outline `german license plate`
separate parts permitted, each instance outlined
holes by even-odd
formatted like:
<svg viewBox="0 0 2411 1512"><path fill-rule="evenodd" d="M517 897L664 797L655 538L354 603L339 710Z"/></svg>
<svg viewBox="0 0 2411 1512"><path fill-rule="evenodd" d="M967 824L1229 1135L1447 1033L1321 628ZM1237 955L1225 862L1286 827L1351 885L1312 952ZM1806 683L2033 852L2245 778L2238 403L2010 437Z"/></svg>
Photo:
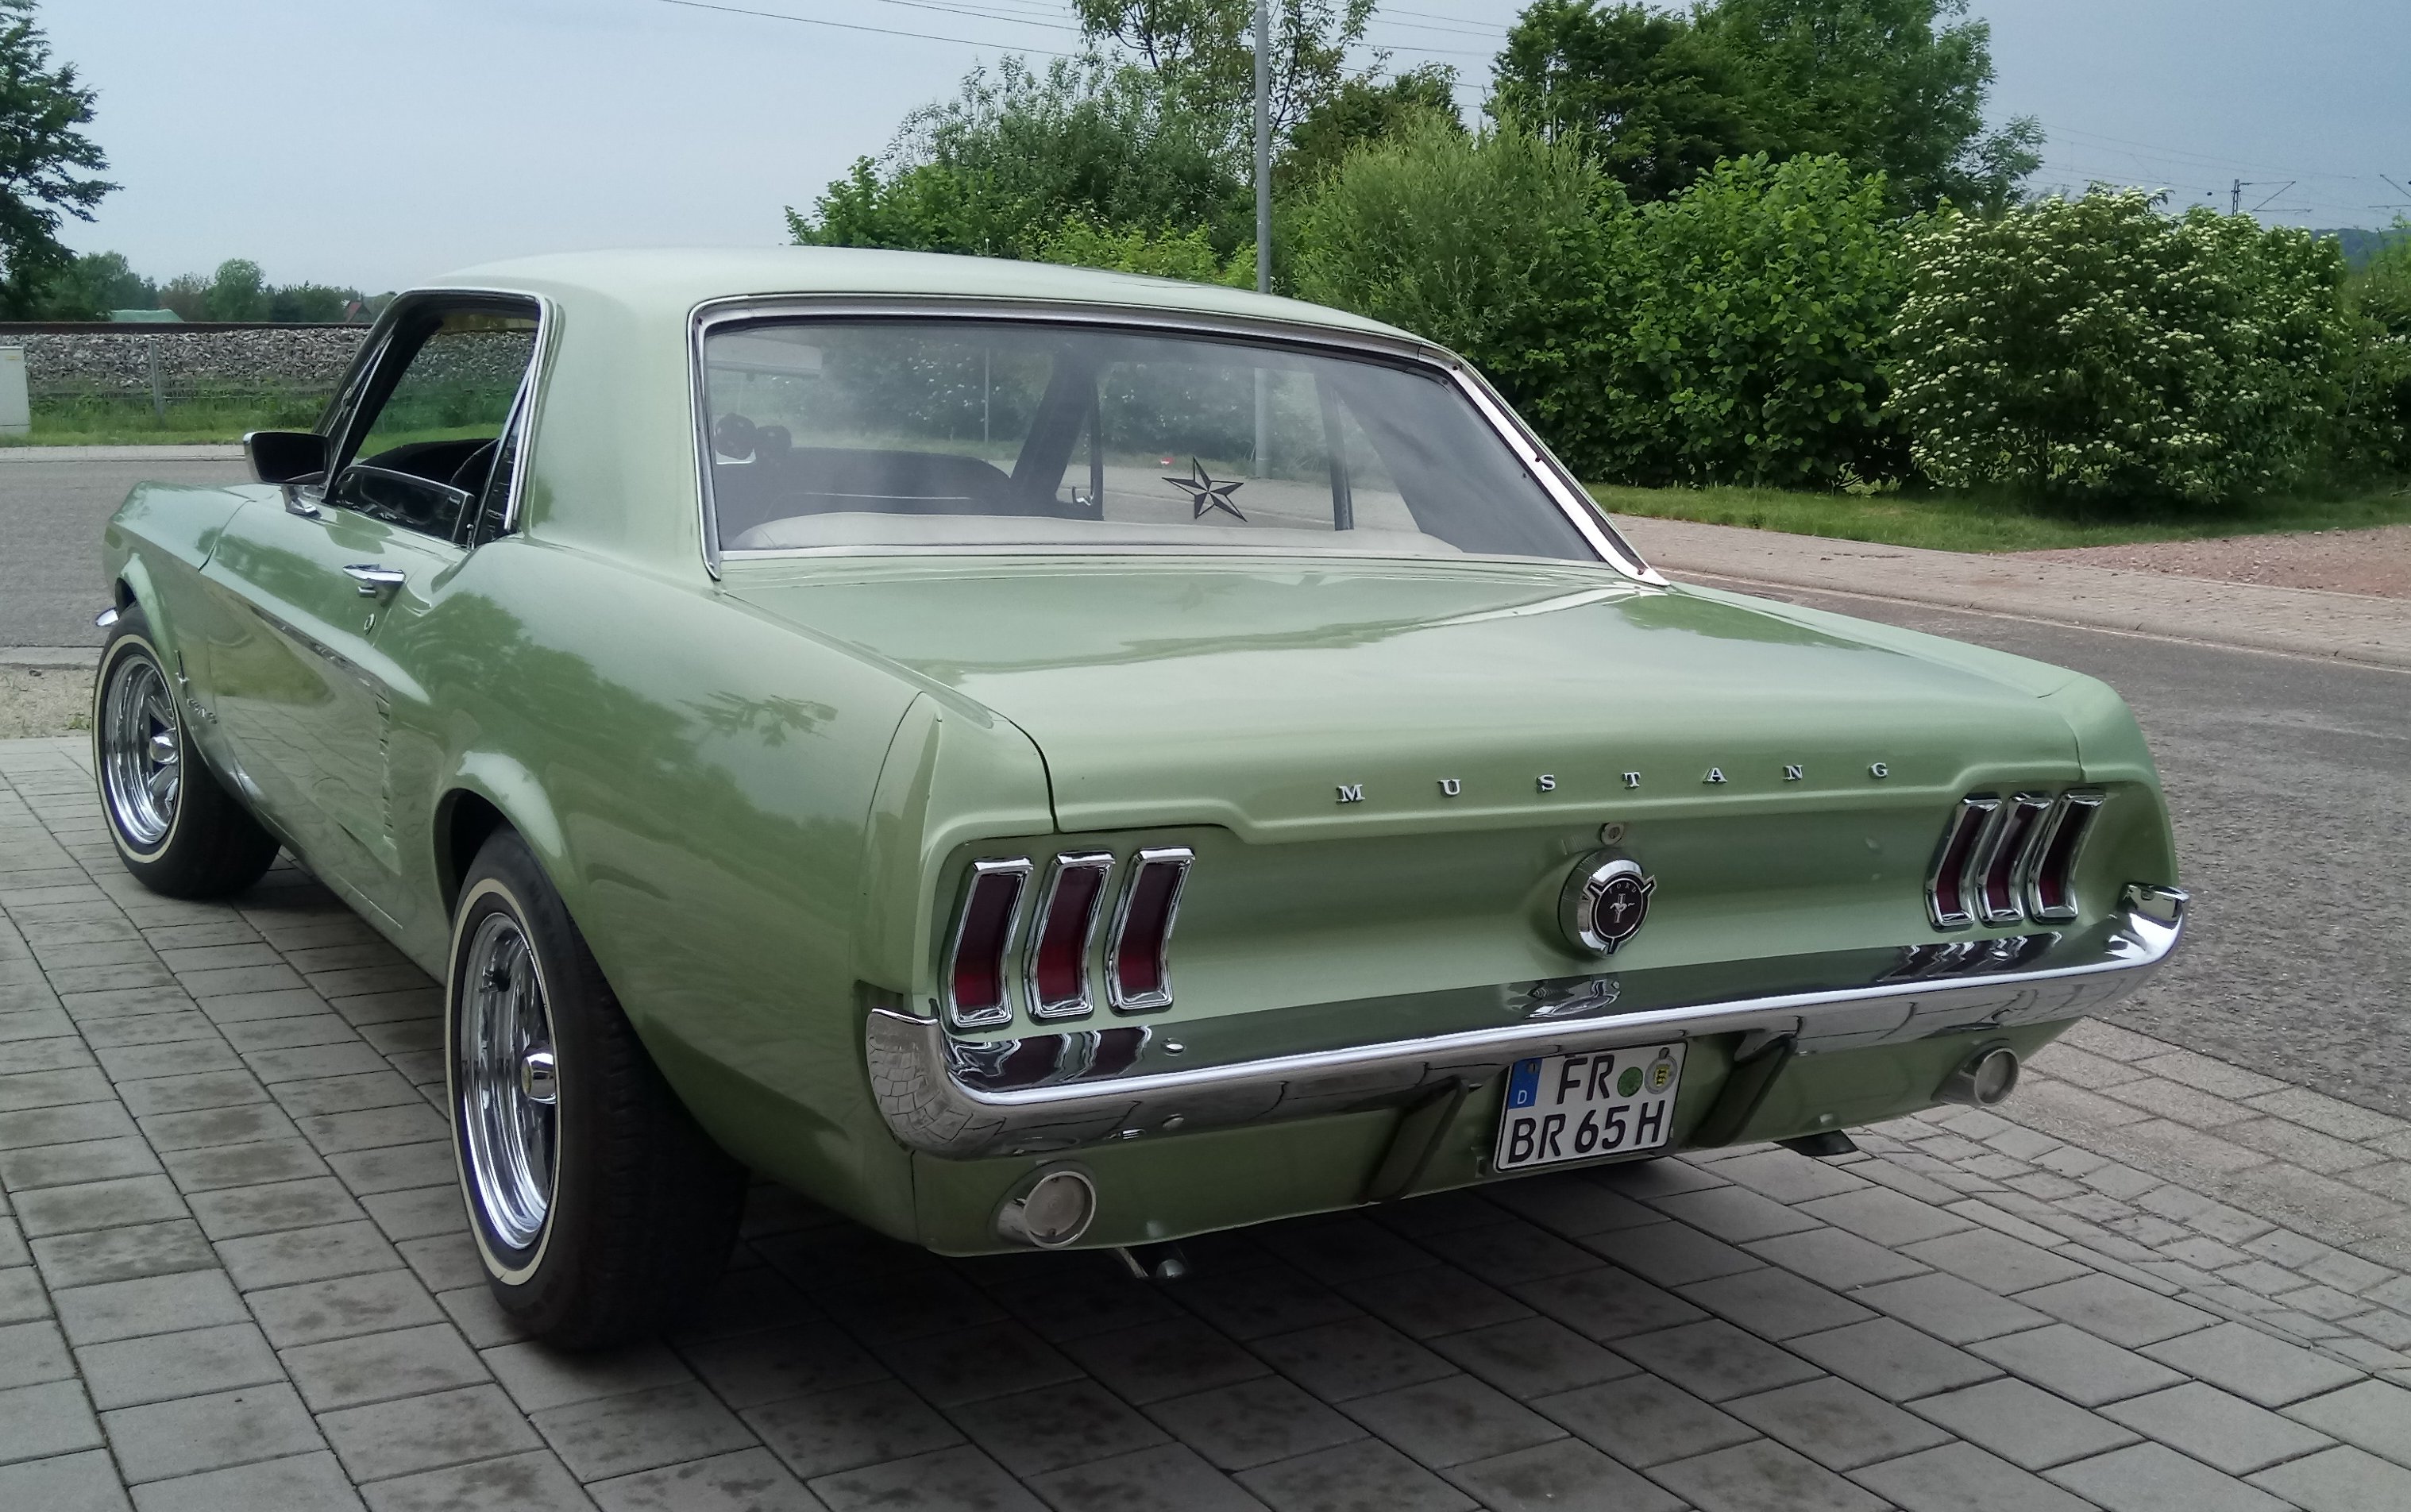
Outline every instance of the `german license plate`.
<svg viewBox="0 0 2411 1512"><path fill-rule="evenodd" d="M1678 1043L1526 1059L1516 1062L1510 1072L1493 1168L1503 1171L1650 1149L1667 1143L1686 1046Z"/></svg>

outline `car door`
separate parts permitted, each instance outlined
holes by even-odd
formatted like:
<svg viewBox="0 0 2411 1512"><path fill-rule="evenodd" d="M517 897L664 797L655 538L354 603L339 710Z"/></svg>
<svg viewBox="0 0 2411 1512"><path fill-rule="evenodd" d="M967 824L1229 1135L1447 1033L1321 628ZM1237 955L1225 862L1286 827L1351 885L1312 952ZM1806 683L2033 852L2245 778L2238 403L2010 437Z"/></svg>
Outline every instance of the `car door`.
<svg viewBox="0 0 2411 1512"><path fill-rule="evenodd" d="M533 350L537 313L532 302L484 296L423 296L401 307L345 404L330 420L330 467L323 481L286 488L281 502L253 501L231 520L202 575L234 603L209 660L222 736L313 866L360 901L387 898L398 863L387 759L390 712L400 671L376 647L376 632L400 593L424 591L460 562Z"/></svg>

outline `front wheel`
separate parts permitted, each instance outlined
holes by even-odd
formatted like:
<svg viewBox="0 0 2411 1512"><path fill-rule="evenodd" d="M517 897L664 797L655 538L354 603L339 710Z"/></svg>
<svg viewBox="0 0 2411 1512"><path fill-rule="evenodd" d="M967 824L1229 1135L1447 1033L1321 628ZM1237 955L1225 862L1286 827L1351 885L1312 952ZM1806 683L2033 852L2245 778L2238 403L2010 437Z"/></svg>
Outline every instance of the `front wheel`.
<svg viewBox="0 0 2411 1512"><path fill-rule="evenodd" d="M127 870L150 891L189 900L223 896L242 891L257 880L274 859L278 843L198 760L185 727L181 705L140 608L123 609L102 651L92 720L95 778L112 842Z"/></svg>
<svg viewBox="0 0 2411 1512"><path fill-rule="evenodd" d="M475 1242L498 1304L531 1331L567 1347L602 1347L647 1336L708 1293L725 1261L741 1213L746 1173L694 1124L643 1049L577 927L521 838L504 830L487 841L464 880L456 909L446 988L447 1065L456 1161Z"/></svg>

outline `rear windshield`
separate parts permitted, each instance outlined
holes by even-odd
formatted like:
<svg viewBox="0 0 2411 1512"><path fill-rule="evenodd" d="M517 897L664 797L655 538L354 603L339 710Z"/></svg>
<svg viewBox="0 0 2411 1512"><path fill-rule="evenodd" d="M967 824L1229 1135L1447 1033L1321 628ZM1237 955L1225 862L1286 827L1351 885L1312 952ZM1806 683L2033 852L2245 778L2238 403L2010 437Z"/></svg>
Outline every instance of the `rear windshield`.
<svg viewBox="0 0 2411 1512"><path fill-rule="evenodd" d="M892 545L1132 547L1342 551L1410 556L1500 555L1597 561L1598 554L1524 464L1448 378L1429 370L1220 339L1005 323L894 319L754 322L716 327L705 342L710 487L721 548L727 552Z"/></svg>

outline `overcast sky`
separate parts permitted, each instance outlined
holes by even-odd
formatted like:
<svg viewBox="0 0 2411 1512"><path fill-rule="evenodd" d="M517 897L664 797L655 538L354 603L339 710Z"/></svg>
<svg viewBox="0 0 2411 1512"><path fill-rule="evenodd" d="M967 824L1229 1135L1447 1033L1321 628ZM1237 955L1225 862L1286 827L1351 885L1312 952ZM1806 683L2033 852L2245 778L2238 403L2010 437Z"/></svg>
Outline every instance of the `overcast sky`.
<svg viewBox="0 0 2411 1512"><path fill-rule="evenodd" d="M1075 48L1066 0L727 0L731 7L849 23L851 30L657 0L45 0L40 13L57 51L101 92L94 133L123 188L66 238L78 250L117 250L160 279L249 255L276 282L317 281L384 290L475 262L525 253L612 245L782 242L782 205L804 206L856 156L882 151L906 109L951 91L968 67L1010 51ZM2036 114L2052 137L2043 184L2106 179L2170 187L2177 201L2225 204L2233 180L2267 219L2318 225L2386 225L2411 185L2411 2L2394 0L1974 0L1994 29L1995 115ZM1372 35L1400 66L1428 60L1456 65L1473 109L1516 0L1408 0L1383 7Z"/></svg>

